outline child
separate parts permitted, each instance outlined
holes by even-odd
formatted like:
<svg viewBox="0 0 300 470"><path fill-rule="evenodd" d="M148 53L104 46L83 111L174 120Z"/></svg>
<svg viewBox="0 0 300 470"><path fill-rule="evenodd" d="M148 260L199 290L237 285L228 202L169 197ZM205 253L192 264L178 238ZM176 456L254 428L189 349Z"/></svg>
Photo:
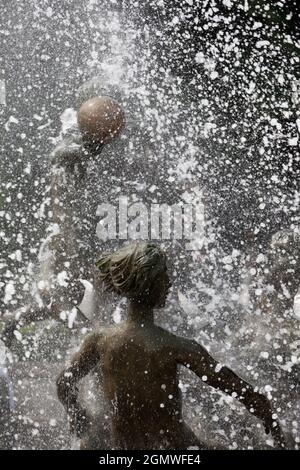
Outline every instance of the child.
<svg viewBox="0 0 300 470"><path fill-rule="evenodd" d="M203 347L196 342L178 337L155 325L153 315L153 309L164 307L171 283L168 276L165 253L153 243L136 243L124 247L116 252L104 257L97 262L101 278L107 289L129 299L127 322L94 333L86 339L80 351L74 356L71 366L61 373L57 381L58 396L69 414L72 430L82 437L81 448L97 448L97 432L86 412L79 404L77 382L91 371L102 375L103 387L111 422L111 449L185 449L191 447L205 448L182 419L182 400L178 383L179 379L178 365L184 365L190 369L209 385L235 397L250 411L263 421L266 431L271 431L278 445L283 448L284 444L279 425L273 418L270 403L264 395L254 391L253 387L229 369L218 364Z"/></svg>

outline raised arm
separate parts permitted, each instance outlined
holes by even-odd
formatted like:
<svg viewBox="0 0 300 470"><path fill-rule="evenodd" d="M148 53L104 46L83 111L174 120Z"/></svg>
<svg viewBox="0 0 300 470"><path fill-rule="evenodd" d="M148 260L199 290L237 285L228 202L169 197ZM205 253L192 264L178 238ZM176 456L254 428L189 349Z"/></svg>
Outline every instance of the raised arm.
<svg viewBox="0 0 300 470"><path fill-rule="evenodd" d="M213 359L205 348L200 345L195 341L187 340L183 338L178 338L174 352L179 363L189 368L207 384L232 396L241 402L250 412L263 421L267 433L271 432L275 441L279 447L284 447L284 439L278 422L272 416L273 414L269 400L263 394L254 391L254 388L248 383L237 375L230 369L223 366Z"/></svg>
<svg viewBox="0 0 300 470"><path fill-rule="evenodd" d="M86 410L81 407L78 397L78 388L77 383L95 367L100 358L101 334L95 333L87 337L78 353L75 354L71 361L71 365L66 369L62 371L57 380L57 392L59 400L62 402L68 414L70 420L71 432L75 432L79 438L84 433L88 423L88 418Z"/></svg>

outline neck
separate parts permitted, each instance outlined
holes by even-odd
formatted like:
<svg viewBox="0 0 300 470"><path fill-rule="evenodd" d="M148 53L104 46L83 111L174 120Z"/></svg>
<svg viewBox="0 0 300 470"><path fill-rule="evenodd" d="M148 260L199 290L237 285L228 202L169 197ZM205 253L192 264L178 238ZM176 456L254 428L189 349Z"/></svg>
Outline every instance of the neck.
<svg viewBox="0 0 300 470"><path fill-rule="evenodd" d="M149 325L154 323L154 319L153 308L149 305L134 301L130 301L128 308L128 318L127 320L128 322L140 324L140 325L145 324Z"/></svg>

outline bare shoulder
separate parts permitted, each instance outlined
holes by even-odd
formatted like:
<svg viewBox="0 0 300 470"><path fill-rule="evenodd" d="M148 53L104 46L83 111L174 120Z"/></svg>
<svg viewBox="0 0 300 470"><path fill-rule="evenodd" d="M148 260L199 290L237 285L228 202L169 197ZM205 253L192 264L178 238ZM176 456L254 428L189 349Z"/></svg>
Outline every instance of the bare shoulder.
<svg viewBox="0 0 300 470"><path fill-rule="evenodd" d="M193 342L193 341L180 336L178 336L158 326L155 327L158 336L159 336L166 346L171 347L186 347L189 343Z"/></svg>
<svg viewBox="0 0 300 470"><path fill-rule="evenodd" d="M89 336L93 338L93 341L99 345L104 345L111 342L114 338L118 338L123 333L124 329L123 325L111 325L104 328L102 328L95 332Z"/></svg>
<svg viewBox="0 0 300 470"><path fill-rule="evenodd" d="M94 331L86 336L83 343L82 348L83 349L92 349L100 347L103 343L105 338L105 329L101 329L101 330Z"/></svg>
<svg viewBox="0 0 300 470"><path fill-rule="evenodd" d="M208 353L203 346L202 346L195 340L176 335L162 328L156 327L166 347L170 349L171 351L175 351L180 354L180 353L184 354L189 353L194 354L192 353L202 354L204 355Z"/></svg>

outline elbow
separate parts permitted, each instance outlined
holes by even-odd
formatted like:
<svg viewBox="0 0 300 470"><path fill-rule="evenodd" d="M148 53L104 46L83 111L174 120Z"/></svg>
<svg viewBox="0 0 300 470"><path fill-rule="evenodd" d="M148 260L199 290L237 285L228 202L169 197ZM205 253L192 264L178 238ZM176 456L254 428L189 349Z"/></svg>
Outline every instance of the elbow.
<svg viewBox="0 0 300 470"><path fill-rule="evenodd" d="M56 380L56 387L57 395L60 401L63 402L65 401L67 395L67 391L68 387L66 378L65 373L65 371L62 371L59 375Z"/></svg>

